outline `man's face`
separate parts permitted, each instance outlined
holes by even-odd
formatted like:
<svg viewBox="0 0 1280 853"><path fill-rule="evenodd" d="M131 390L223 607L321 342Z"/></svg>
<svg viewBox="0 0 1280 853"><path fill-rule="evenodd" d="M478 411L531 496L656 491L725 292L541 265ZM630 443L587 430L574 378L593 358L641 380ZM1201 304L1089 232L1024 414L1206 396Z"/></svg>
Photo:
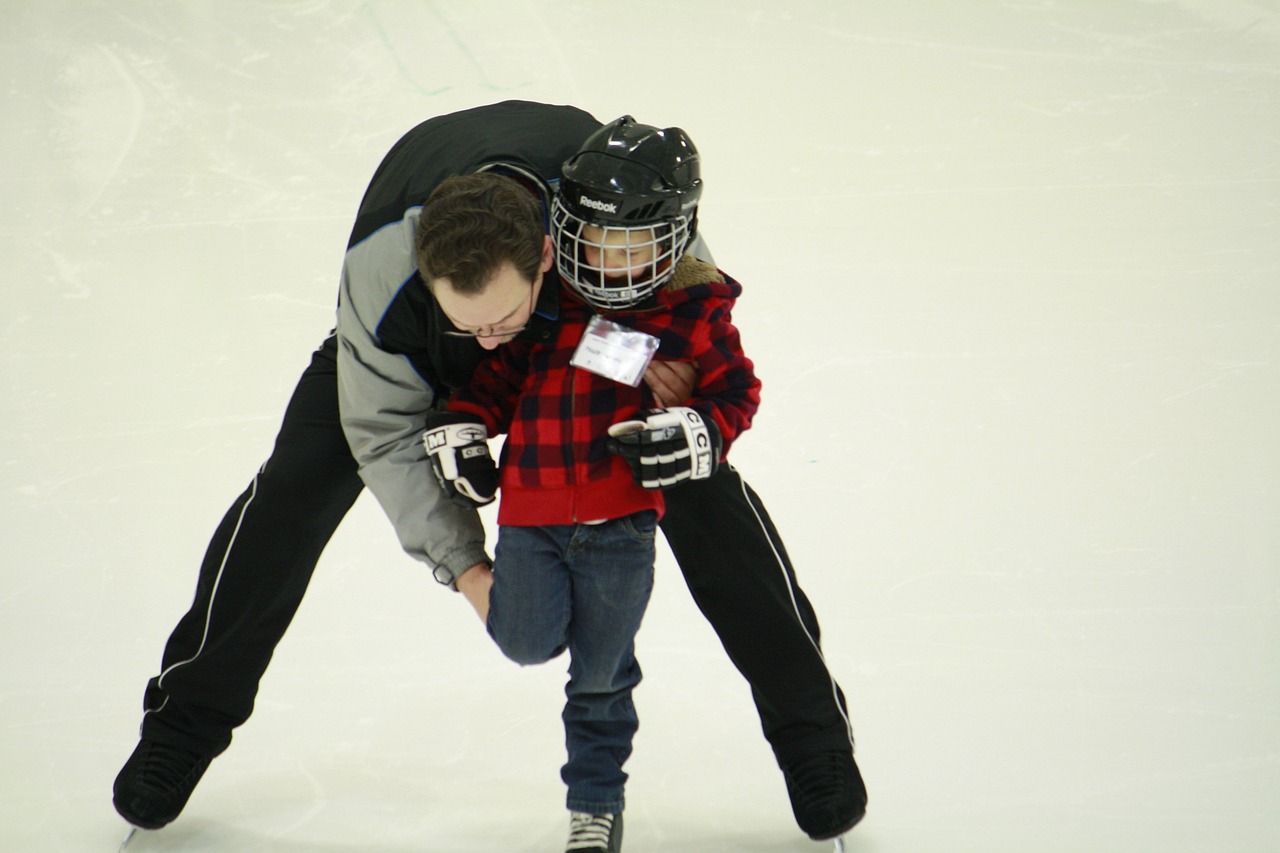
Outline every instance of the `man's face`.
<svg viewBox="0 0 1280 853"><path fill-rule="evenodd" d="M439 278L430 282L430 288L442 311L454 326L458 335L475 338L483 348L492 349L513 339L527 324L532 314L545 274L550 268L553 261L551 242L549 238L544 242L543 260L540 271L533 282L526 278L509 262L503 264L489 281L480 294L461 294L455 291L447 278Z"/></svg>

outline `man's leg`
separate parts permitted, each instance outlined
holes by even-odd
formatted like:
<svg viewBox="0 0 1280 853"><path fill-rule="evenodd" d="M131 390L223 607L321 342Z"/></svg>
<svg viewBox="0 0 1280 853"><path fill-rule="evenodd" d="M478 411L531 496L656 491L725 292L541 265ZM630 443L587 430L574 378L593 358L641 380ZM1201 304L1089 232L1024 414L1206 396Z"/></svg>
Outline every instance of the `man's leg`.
<svg viewBox="0 0 1280 853"><path fill-rule="evenodd" d="M302 599L321 552L363 487L339 423L333 337L314 354L290 400L272 455L228 511L215 531L201 567L193 606L179 622L165 647L161 673L148 683L140 745L116 779L116 810L136 825L154 829L176 818L208 763L229 745L233 730L251 715L260 679Z"/></svg>
<svg viewBox="0 0 1280 853"><path fill-rule="evenodd" d="M688 482L665 493L668 510L661 525L696 603L716 631L731 660L748 681L761 718L763 730L785 775L797 821L803 830L815 838L836 836L857 822L865 811L866 791L852 756L852 732L843 695L821 653L819 627L812 606L799 586L784 545L760 499L731 466L725 465L709 480Z"/></svg>

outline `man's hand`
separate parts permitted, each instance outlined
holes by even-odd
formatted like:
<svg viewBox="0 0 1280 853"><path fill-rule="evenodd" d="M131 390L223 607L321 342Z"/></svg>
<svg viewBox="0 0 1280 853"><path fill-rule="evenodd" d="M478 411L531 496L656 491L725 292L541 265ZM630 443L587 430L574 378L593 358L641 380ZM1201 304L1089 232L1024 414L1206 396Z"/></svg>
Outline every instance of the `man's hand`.
<svg viewBox="0 0 1280 853"><path fill-rule="evenodd" d="M466 570L456 578L454 585L464 596L475 610L482 623L486 624L489 610L490 593L493 583L493 574L490 566L486 563L477 563Z"/></svg>
<svg viewBox="0 0 1280 853"><path fill-rule="evenodd" d="M696 369L692 363L672 361L655 361L650 363L643 377L645 384L650 388L659 407L666 408L677 407L686 403L692 396L697 375Z"/></svg>
<svg viewBox="0 0 1280 853"><path fill-rule="evenodd" d="M722 438L715 422L690 407L640 411L636 419L615 424L609 428L608 449L624 458L630 466L636 483L646 489L668 488L686 481L710 478L717 468L722 448Z"/></svg>
<svg viewBox="0 0 1280 853"><path fill-rule="evenodd" d="M491 503L495 498L499 480L497 467L489 452L486 428L482 423L467 415L450 412L437 412L429 415L422 440L436 478L450 501L464 506L477 507Z"/></svg>

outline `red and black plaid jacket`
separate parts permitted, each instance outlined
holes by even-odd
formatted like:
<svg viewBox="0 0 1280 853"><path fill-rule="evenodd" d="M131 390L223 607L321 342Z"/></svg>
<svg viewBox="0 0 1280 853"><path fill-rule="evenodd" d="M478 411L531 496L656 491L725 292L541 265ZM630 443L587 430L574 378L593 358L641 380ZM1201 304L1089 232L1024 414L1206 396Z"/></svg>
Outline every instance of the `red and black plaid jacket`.
<svg viewBox="0 0 1280 853"><path fill-rule="evenodd" d="M573 366L569 363L594 311L561 286L560 306L562 323L555 341L537 344L516 340L503 346L477 368L469 385L453 394L448 409L480 417L491 435L508 434L502 454L500 525L527 526L576 523L621 517L645 509L664 510L662 492L641 489L634 482L628 465L606 449L607 427L657 404L645 383L633 388ZM654 359L692 362L697 370L697 386L688 405L715 421L722 435L724 453L749 424L759 404L760 381L754 375L752 362L742 352L738 331L731 322L731 310L742 286L708 264L687 257L681 261L675 280L660 292L655 309L609 312L606 319L657 337L661 341Z"/></svg>

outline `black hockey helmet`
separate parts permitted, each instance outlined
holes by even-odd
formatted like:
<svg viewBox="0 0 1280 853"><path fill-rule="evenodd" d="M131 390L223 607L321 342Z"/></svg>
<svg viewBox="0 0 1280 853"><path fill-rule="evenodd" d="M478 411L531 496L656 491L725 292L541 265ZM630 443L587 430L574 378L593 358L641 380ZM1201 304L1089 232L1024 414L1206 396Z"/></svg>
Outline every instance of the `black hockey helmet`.
<svg viewBox="0 0 1280 853"><path fill-rule="evenodd" d="M562 178L552 206L551 225L557 252L557 265L563 279L591 305L605 310L631 307L641 303L669 281L676 265L696 233L696 215L702 187L698 154L689 136L679 127L662 129L638 123L630 116L624 116L594 132L563 166ZM605 253L610 250L643 260L625 268L605 263Z"/></svg>

